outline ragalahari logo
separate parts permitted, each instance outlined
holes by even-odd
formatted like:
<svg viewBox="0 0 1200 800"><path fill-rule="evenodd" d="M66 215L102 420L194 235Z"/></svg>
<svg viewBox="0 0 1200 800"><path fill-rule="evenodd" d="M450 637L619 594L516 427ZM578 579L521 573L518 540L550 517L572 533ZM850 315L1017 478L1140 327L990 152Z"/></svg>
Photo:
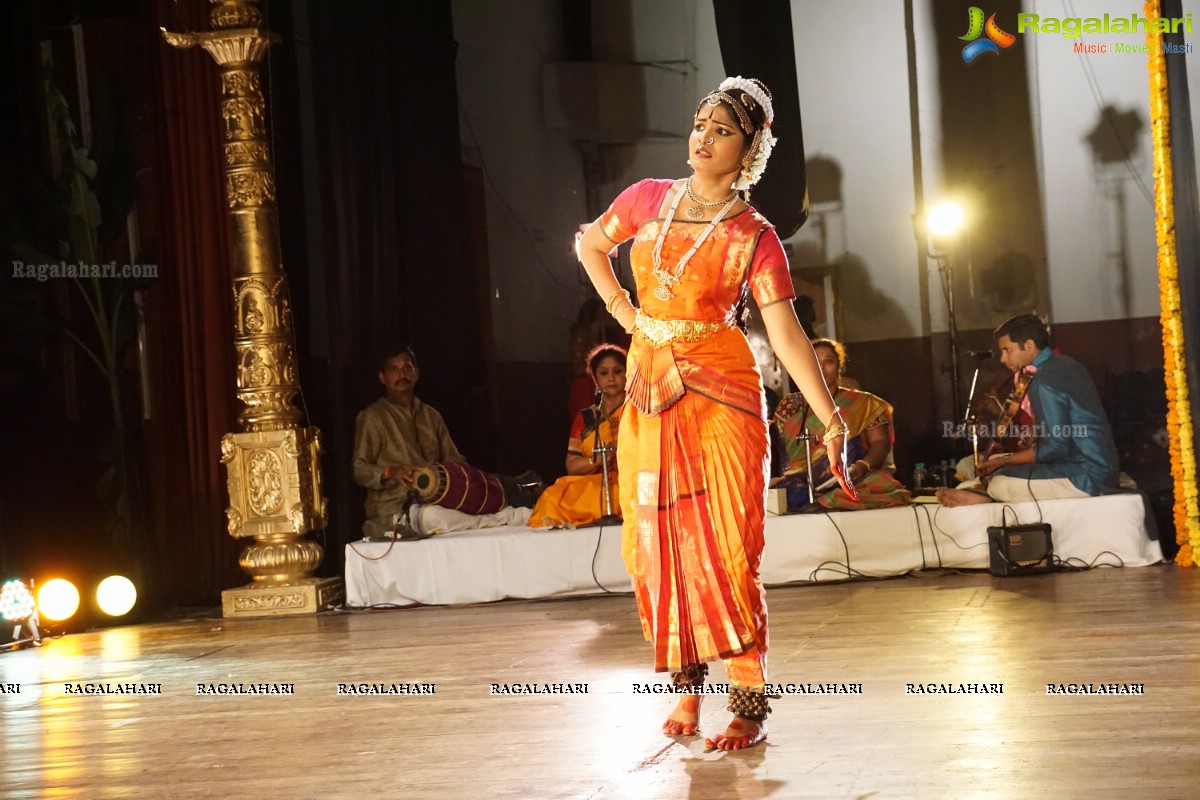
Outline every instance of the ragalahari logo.
<svg viewBox="0 0 1200 800"><path fill-rule="evenodd" d="M979 7L971 6L969 10L969 31L959 39L969 43L964 47L962 55L964 60L968 64L984 53L999 54L1000 49L1006 49L1016 42L1016 36L1001 29L995 21L994 13L984 21L984 12ZM980 38L985 32L987 38Z"/></svg>

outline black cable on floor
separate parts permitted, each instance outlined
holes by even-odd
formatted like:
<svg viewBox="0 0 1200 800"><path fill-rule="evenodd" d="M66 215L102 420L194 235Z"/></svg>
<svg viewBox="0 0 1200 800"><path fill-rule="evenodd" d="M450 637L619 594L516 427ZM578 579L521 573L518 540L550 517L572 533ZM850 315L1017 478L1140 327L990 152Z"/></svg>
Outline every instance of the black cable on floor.
<svg viewBox="0 0 1200 800"><path fill-rule="evenodd" d="M591 572L593 580L597 587L607 594L627 596L634 593L630 591L613 591L602 585L597 576L595 567L596 561L599 551L603 533L605 526L600 524L595 547L591 561Z"/></svg>
<svg viewBox="0 0 1200 800"><path fill-rule="evenodd" d="M817 582L817 574L825 570L831 570L835 566L844 569L847 580L860 579L871 579L873 578L852 568L848 544L843 532L833 519L829 509L822 508L821 513L835 528L843 545L846 560L844 564L834 561L825 561L815 567L809 577L810 581Z"/></svg>

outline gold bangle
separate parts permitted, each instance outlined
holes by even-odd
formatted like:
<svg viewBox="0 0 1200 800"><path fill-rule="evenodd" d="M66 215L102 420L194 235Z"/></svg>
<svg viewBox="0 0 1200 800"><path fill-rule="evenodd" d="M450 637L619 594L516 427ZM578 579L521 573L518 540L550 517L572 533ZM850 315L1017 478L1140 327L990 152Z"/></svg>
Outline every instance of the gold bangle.
<svg viewBox="0 0 1200 800"><path fill-rule="evenodd" d="M615 315L615 305L617 300L622 297L628 302L630 298L630 294L628 290L619 287L605 302L605 308L611 315Z"/></svg>
<svg viewBox="0 0 1200 800"><path fill-rule="evenodd" d="M864 474L871 472L874 468L864 459L859 459L854 462L854 464L859 464L863 465L865 471Z"/></svg>
<svg viewBox="0 0 1200 800"><path fill-rule="evenodd" d="M828 446L833 439L848 434L848 429L846 425L842 424L838 424L828 428L822 438L822 441L824 445Z"/></svg>
<svg viewBox="0 0 1200 800"><path fill-rule="evenodd" d="M636 326L637 315L641 313L630 301L628 305L612 315L627 333L632 333ZM624 326L617 317L617 313L622 313L627 310L634 312L634 320L629 327Z"/></svg>
<svg viewBox="0 0 1200 800"><path fill-rule="evenodd" d="M632 310L636 312L636 308L628 298L625 299L625 304L614 308L609 311L610 315L619 322L619 315L625 311Z"/></svg>
<svg viewBox="0 0 1200 800"><path fill-rule="evenodd" d="M611 314L615 316L618 313L628 308L636 311L636 308L627 292L626 292L624 297L618 299L618 303L615 303ZM620 301L624 302L626 308L619 308Z"/></svg>

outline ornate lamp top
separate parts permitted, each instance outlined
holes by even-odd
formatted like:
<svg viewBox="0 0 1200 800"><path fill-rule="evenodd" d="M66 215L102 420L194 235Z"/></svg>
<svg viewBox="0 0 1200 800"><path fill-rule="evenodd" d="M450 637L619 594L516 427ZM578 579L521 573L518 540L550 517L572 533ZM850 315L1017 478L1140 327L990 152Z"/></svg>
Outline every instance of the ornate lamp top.
<svg viewBox="0 0 1200 800"><path fill-rule="evenodd" d="M261 62L270 44L281 41L280 37L262 29L263 18L255 0L210 0L213 6L209 19L214 30L210 32L174 33L160 28L167 43L176 48L188 48L198 45L205 49L222 67Z"/></svg>

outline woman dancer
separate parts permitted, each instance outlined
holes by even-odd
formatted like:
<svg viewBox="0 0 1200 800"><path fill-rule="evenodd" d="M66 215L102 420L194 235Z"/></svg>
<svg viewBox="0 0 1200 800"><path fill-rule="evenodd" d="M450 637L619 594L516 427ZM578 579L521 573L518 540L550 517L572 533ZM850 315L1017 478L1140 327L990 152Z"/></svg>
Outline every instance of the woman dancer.
<svg viewBox="0 0 1200 800"><path fill-rule="evenodd" d="M599 401L599 410L595 405L584 408L577 413L571 429L566 458L566 474L541 494L530 518L529 527L540 528L583 526L596 521L605 515L603 459L592 451L598 441L611 447L616 442L620 417L626 398L626 350L613 344L600 344L587 355L585 365L594 382ZM614 508L617 511L617 475L615 453L608 458L609 472L607 478Z"/></svg>
<svg viewBox="0 0 1200 800"><path fill-rule="evenodd" d="M644 633L654 646L656 671L669 671L680 690L702 691L708 661L723 659L730 685L729 708L736 715L722 734L706 740L709 747L729 750L752 746L765 740L767 623L764 591L758 573L763 545L768 446L762 381L746 337L736 325L737 309L748 291L759 305L773 349L826 425L829 450L840 453L844 434L812 348L792 309L794 293L783 248L772 226L747 204L750 188L760 178L773 145L771 95L760 81L728 78L698 105L688 146L693 175L681 180L645 180L626 189L579 240L579 258L610 313L633 337L628 363L627 402L618 447L624 559L632 577ZM628 238L635 238L631 253L640 309L617 281L606 253ZM685 693L663 727L665 733L691 735L698 730L701 695ZM840 474L843 462L834 454L834 470Z"/></svg>

